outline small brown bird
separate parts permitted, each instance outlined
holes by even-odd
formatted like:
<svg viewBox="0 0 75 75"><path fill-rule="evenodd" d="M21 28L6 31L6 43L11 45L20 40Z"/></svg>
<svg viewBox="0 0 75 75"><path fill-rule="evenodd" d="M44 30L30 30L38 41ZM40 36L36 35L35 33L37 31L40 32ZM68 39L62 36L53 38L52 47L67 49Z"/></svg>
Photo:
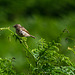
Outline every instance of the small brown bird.
<svg viewBox="0 0 75 75"><path fill-rule="evenodd" d="M36 38L34 36L30 35L28 31L23 27L19 24L17 24L12 27L16 28L16 32L19 36L24 37L29 37Z"/></svg>

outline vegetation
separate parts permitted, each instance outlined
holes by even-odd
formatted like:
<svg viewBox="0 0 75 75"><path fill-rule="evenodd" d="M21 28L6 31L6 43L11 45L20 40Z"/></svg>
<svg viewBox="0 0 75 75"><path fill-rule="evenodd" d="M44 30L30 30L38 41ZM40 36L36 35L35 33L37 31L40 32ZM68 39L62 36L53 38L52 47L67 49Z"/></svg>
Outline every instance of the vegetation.
<svg viewBox="0 0 75 75"><path fill-rule="evenodd" d="M75 0L36 0L0 0L0 75L39 75L74 75L75 73L75 58L74 60L75 56ZM28 30L30 34L36 37L36 39L30 38L31 37L25 38L26 37L22 38L20 37L15 33L15 29L12 26L16 24L20 24Z"/></svg>
<svg viewBox="0 0 75 75"><path fill-rule="evenodd" d="M10 59L4 58L0 58L0 75L16 75L16 72L12 69L14 69L14 66L12 64L12 60Z"/></svg>
<svg viewBox="0 0 75 75"><path fill-rule="evenodd" d="M44 40L46 39L40 39L39 42L38 47L37 49L33 49L30 51L26 43L26 39L25 41L26 38L22 38L17 35L17 34L10 30L9 26L8 28L0 28L0 30L5 30L5 29L10 31L10 33L14 33L12 35L18 39L20 43L24 46L25 54L26 55L25 59L27 59L31 69L31 73L27 73L33 75L51 75L49 74L54 75L64 75L62 74L67 75L74 75L75 73L75 68L74 64L70 61L69 57L67 57L64 55L59 53L60 48L61 44L59 43L54 42L56 41L48 42L48 43ZM16 75L18 74L14 68L16 67L12 65L14 64L12 63L15 58L9 59L9 60L6 58L0 58L0 64L1 62L0 67L0 74L3 75L3 74L10 75ZM33 58L33 61L35 65L34 67L33 63L30 61L32 61ZM24 74L25 75L24 71L23 73L19 73L21 74Z"/></svg>

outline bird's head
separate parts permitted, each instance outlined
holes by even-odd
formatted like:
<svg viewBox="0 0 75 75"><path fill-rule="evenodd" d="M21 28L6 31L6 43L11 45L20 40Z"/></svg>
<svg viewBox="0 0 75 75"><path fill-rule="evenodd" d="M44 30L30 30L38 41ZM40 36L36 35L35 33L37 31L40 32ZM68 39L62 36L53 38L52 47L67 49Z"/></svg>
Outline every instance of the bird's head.
<svg viewBox="0 0 75 75"><path fill-rule="evenodd" d="M17 24L12 27L16 28L21 27L21 25L19 24Z"/></svg>

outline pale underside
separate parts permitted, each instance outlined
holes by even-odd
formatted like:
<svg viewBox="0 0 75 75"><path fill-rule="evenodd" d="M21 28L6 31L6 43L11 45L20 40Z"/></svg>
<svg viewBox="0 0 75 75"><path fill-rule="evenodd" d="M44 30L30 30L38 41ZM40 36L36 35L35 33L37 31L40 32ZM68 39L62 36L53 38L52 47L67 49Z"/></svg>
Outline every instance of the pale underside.
<svg viewBox="0 0 75 75"><path fill-rule="evenodd" d="M30 35L30 34L24 31L21 30L17 31L16 29L16 32L19 36L24 37L29 37Z"/></svg>

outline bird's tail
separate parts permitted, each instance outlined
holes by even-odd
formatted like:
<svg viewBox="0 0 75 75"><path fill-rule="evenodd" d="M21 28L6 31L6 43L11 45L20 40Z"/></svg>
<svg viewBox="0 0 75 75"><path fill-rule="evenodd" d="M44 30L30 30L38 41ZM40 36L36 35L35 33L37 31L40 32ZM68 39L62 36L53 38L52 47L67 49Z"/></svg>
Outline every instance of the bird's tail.
<svg viewBox="0 0 75 75"><path fill-rule="evenodd" d="M34 36L30 35L32 38L36 38Z"/></svg>

